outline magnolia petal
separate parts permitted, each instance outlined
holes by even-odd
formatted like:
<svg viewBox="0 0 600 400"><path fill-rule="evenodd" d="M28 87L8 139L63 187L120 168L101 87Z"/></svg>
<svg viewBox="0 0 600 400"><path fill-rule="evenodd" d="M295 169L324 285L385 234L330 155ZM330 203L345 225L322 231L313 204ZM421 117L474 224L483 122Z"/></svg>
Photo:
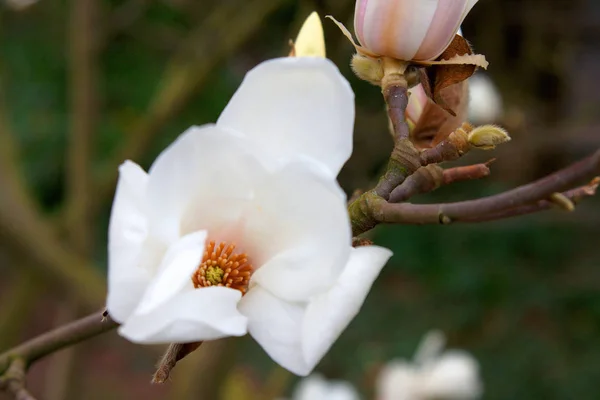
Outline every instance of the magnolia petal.
<svg viewBox="0 0 600 400"><path fill-rule="evenodd" d="M327 288L336 281L347 261L351 247L351 231L347 213L345 196L336 182L306 168L305 164L296 163L289 165L277 173L271 176L261 185L256 187L255 198L251 206L244 214L246 220L245 235L246 252L252 257L253 264L261 267L253 274L252 281L264 287L277 296L290 301L303 301Z"/></svg>
<svg viewBox="0 0 600 400"><path fill-rule="evenodd" d="M242 208L251 196L257 174L262 173L259 162L249 152L249 145L246 140L235 133L212 125L207 125L200 127L191 127L159 155L149 171L148 196L149 207L153 223L151 227L152 234L167 243L175 241L180 235L200 230L208 230L212 233L214 229L220 229L238 219Z"/></svg>
<svg viewBox="0 0 600 400"><path fill-rule="evenodd" d="M341 381L335 381L330 383L328 396L324 397L323 396L323 400L360 400L360 396L354 387L350 383Z"/></svg>
<svg viewBox="0 0 600 400"><path fill-rule="evenodd" d="M337 283L326 292L315 297L308 305L302 331L304 358L310 365L316 365L331 346L356 315L359 311L373 283L383 267L393 253L388 249L376 246L364 246L352 249L350 258Z"/></svg>
<svg viewBox="0 0 600 400"><path fill-rule="evenodd" d="M248 318L248 331L274 361L297 375L305 376L309 374L315 365L308 365L303 357L301 335L305 306L301 303L294 303L283 301L259 286L253 286L241 300L238 307L241 313Z"/></svg>
<svg viewBox="0 0 600 400"><path fill-rule="evenodd" d="M479 397L482 391L482 385L479 379L478 372L479 368L476 360L471 356L465 352L459 351L449 351L445 353L429 367L424 369L423 374L422 395L426 398L438 398L462 400L467 399L473 399Z"/></svg>
<svg viewBox="0 0 600 400"><path fill-rule="evenodd" d="M255 144L255 150L264 155L262 159L270 169L281 167L290 161L308 157L322 165L330 173L331 177L335 177L352 152L352 144L354 113L354 96L349 84L332 62L322 58L307 57L291 58L287 57L263 62L249 72L218 120L217 125L235 130L247 136L250 142Z"/></svg>
<svg viewBox="0 0 600 400"><path fill-rule="evenodd" d="M342 381L326 381L321 375L313 374L301 380L293 392L292 400L359 400L360 398L355 388L350 383Z"/></svg>
<svg viewBox="0 0 600 400"><path fill-rule="evenodd" d="M147 314L133 314L119 329L119 333L130 341L141 343L183 343L210 340L231 336L241 336L246 334L247 320L237 309L237 305L241 297L241 291L223 287L209 287L193 290L185 291Z"/></svg>
<svg viewBox="0 0 600 400"><path fill-rule="evenodd" d="M155 276L148 287L138 307L135 312L137 314L147 314L179 293L187 286L189 288L192 284L191 279L192 275L201 263L205 247L205 243L207 236L207 231L198 231L183 237L169 247Z"/></svg>
<svg viewBox="0 0 600 400"><path fill-rule="evenodd" d="M440 0L426 35L415 56L414 59L419 60L431 60L437 58L449 45L463 20L472 6L477 1L467 0L458 1L454 0Z"/></svg>
<svg viewBox="0 0 600 400"><path fill-rule="evenodd" d="M418 372L408 363L402 360L397 360L388 363L383 367L378 376L376 384L376 395L378 400L413 400L422 397L418 397Z"/></svg>
<svg viewBox="0 0 600 400"><path fill-rule="evenodd" d="M357 36L361 44L372 52L401 60L411 60L416 54L428 31L431 24L440 0L430 0L422 1L400 0L393 1L383 0L368 0L357 3L357 11L355 15L355 28Z"/></svg>
<svg viewBox="0 0 600 400"><path fill-rule="evenodd" d="M123 322L131 313L137 305L150 279L150 273L140 266L141 253L148 233L148 224L145 209L146 205L145 198L148 176L138 165L130 161L126 161L119 167L119 179L113 204L109 226L108 253L109 264L108 273L108 287L107 306L112 318L119 322Z"/></svg>
<svg viewBox="0 0 600 400"><path fill-rule="evenodd" d="M323 28L320 18L317 12L313 11L307 18L303 24L293 45L293 56L298 57L326 57L326 52Z"/></svg>

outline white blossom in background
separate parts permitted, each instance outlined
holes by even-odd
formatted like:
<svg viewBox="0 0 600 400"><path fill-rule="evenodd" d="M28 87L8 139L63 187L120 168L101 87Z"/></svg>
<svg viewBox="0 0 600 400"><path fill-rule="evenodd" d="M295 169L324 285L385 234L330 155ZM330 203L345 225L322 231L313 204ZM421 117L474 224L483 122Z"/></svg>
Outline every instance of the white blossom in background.
<svg viewBox="0 0 600 400"><path fill-rule="evenodd" d="M477 125L494 123L499 121L503 114L502 98L497 88L491 79L485 74L480 72L474 75L468 80L469 84L469 98L468 111L469 119L472 123Z"/></svg>
<svg viewBox="0 0 600 400"><path fill-rule="evenodd" d="M313 374L301 380L294 389L291 400L360 400L360 396L354 387L348 382L336 380L325 380L321 375Z"/></svg>
<svg viewBox="0 0 600 400"><path fill-rule="evenodd" d="M38 2L38 0L5 0L6 5L10 8L15 9L13 10L19 11L23 10L29 7Z"/></svg>
<svg viewBox="0 0 600 400"><path fill-rule="evenodd" d="M357 0L355 8L354 25L356 35L361 45L369 51L377 55L386 56L402 60L412 60L423 61L435 59L446 49L451 42L465 17L478 0Z"/></svg>
<svg viewBox="0 0 600 400"><path fill-rule="evenodd" d="M443 351L445 339L442 333L434 331L427 334L422 341L412 361L398 360L389 363L381 370L377 383L377 400L469 400L479 398L482 393L482 384L480 380L478 363L472 356L465 352L456 350Z"/></svg>
<svg viewBox="0 0 600 400"><path fill-rule="evenodd" d="M354 112L353 91L333 63L323 58L307 57L278 59L264 62L248 73L215 125L190 128L158 156L147 173L135 163L127 161L121 167L109 228L109 285L107 307L112 317L122 324L118 332L131 341L141 343L167 343L194 342L250 333L275 361L296 374L307 375L358 312L373 282L391 255L389 250L375 246L352 248L350 223L346 208L346 197L334 179L351 153Z"/></svg>

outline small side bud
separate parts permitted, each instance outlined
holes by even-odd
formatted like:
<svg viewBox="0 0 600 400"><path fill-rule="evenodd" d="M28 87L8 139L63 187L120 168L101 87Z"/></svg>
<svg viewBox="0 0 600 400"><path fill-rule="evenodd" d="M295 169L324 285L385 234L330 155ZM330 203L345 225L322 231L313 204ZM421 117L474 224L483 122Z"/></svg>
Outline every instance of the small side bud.
<svg viewBox="0 0 600 400"><path fill-rule="evenodd" d="M549 199L552 203L556 205L560 208L565 211L571 212L575 210L575 206L572 200L567 197L563 194L558 192L552 194Z"/></svg>
<svg viewBox="0 0 600 400"><path fill-rule="evenodd" d="M293 45L290 56L301 57L319 57L326 58L326 53L324 35L322 24L319 16L317 12L312 12L303 24Z"/></svg>
<svg viewBox="0 0 600 400"><path fill-rule="evenodd" d="M379 87L384 76L383 66L380 60L365 56L357 53L353 57L351 61L351 66L353 70L357 77L370 83Z"/></svg>
<svg viewBox="0 0 600 400"><path fill-rule="evenodd" d="M511 139L507 131L500 127L493 125L482 125L471 130L468 134L468 143L474 147L485 150L493 149L498 145L510 141Z"/></svg>

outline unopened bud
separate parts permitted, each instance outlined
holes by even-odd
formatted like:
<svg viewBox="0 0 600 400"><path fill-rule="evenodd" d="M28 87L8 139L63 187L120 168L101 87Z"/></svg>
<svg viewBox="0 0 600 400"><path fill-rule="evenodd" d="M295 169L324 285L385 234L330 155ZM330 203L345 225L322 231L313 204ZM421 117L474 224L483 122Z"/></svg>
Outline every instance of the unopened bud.
<svg viewBox="0 0 600 400"><path fill-rule="evenodd" d="M351 61L351 65L352 69L357 76L361 79L371 83L375 85L380 85L384 75L383 67L381 61L378 59L367 57L357 53L353 57Z"/></svg>
<svg viewBox="0 0 600 400"><path fill-rule="evenodd" d="M475 128L469 132L467 138L470 145L477 148L485 150L489 150L494 148L498 145L507 142L511 140L509 134L502 128L495 125L483 125Z"/></svg>
<svg viewBox="0 0 600 400"><path fill-rule="evenodd" d="M371 52L379 55L408 61L412 60L419 61L434 60L448 47L466 16L477 0L429 1L403 0L357 0L356 5L354 22L355 32L361 45Z"/></svg>

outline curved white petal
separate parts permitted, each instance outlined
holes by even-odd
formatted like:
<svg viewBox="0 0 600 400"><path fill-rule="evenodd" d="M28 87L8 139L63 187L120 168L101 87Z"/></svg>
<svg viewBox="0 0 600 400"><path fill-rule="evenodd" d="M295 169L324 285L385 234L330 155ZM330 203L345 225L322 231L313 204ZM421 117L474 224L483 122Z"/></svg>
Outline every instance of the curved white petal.
<svg viewBox="0 0 600 400"><path fill-rule="evenodd" d="M330 383L329 393L327 397L324 398L324 400L359 400L360 396L354 387L348 382L335 381Z"/></svg>
<svg viewBox="0 0 600 400"><path fill-rule="evenodd" d="M293 301L302 301L328 288L338 277L347 262L351 247L351 233L345 198L337 183L307 169L305 164L290 164L271 176L256 188L256 197L248 210L244 214L246 219L245 234L245 244L255 266L261 266L252 277L253 282L264 287L276 296Z"/></svg>
<svg viewBox="0 0 600 400"><path fill-rule="evenodd" d="M155 276L150 283L135 313L140 314L145 314L150 312L155 308L166 302L187 287L193 286L191 279L193 273L199 266L201 262L205 247L205 243L207 235L207 231L198 231L183 237L169 247Z"/></svg>
<svg viewBox="0 0 600 400"><path fill-rule="evenodd" d="M146 215L146 205L145 198L148 176L138 165L130 161L126 161L119 167L119 179L113 204L109 226L108 251L109 266L108 271L108 287L107 306L112 318L119 322L123 322L131 313L137 305L150 279L150 273L140 266L141 253L148 233L148 223Z"/></svg>
<svg viewBox="0 0 600 400"><path fill-rule="evenodd" d="M414 57L415 59L420 60L435 59L446 49L453 39L463 20L472 6L468 4L470 0L440 0L426 35Z"/></svg>
<svg viewBox="0 0 600 400"><path fill-rule="evenodd" d="M441 357L422 371L423 376L422 393L426 398L442 398L452 400L464 400L477 398L481 395L482 387L478 374L479 368L476 360L466 352L460 351L449 351L444 353Z"/></svg>
<svg viewBox="0 0 600 400"><path fill-rule="evenodd" d="M374 281L392 254L390 250L376 246L366 246L352 249L351 255L347 265L336 284L324 294L319 295L308 304L305 320L302 328L304 356L309 365L316 365L331 346L356 315L359 311Z"/></svg>
<svg viewBox="0 0 600 400"><path fill-rule="evenodd" d="M351 154L354 118L354 95L349 84L332 62L323 58L300 58L281 58L263 62L249 72L218 120L217 126L230 128L242 133L256 144L257 150L265 154L263 161L274 160L267 165L272 168L281 166L292 160L307 156L323 165L332 177L336 176Z"/></svg>
<svg viewBox="0 0 600 400"><path fill-rule="evenodd" d="M301 380L301 382L296 386L291 400L359 400L360 398L358 393L356 390L350 383L342 381L326 381L321 375L313 374Z"/></svg>
<svg viewBox="0 0 600 400"><path fill-rule="evenodd" d="M411 400L420 399L418 390L419 388L419 379L418 372L408 363L402 360L396 360L386 364L379 373L376 384L376 398L379 400Z"/></svg>
<svg viewBox="0 0 600 400"><path fill-rule="evenodd" d="M434 16L440 0L397 0L393 1L385 0L358 1L355 17L355 29L361 45L378 54L385 55L403 60L410 60L414 57L425 38Z"/></svg>
<svg viewBox="0 0 600 400"><path fill-rule="evenodd" d="M242 314L248 318L248 331L273 360L285 368L298 375L304 376L309 374L314 366L309 366L304 360L301 345L301 330L305 308L302 303L292 303L281 300L259 286L255 286L249 290L240 302L238 308Z"/></svg>
<svg viewBox="0 0 600 400"><path fill-rule="evenodd" d="M160 154L149 171L148 193L149 211L152 222L151 230L152 234L170 244L181 235L204 229L211 231L232 223L239 218L240 211L247 200L251 198L253 187L261 165L251 153L247 141L231 132L212 125L206 125L201 127L192 127L185 131L179 138Z"/></svg>
<svg viewBox="0 0 600 400"><path fill-rule="evenodd" d="M326 399L328 394L328 383L321 375L317 374L313 374L301 380L299 384L295 388L292 396L292 400L317 400Z"/></svg>
<svg viewBox="0 0 600 400"><path fill-rule="evenodd" d="M141 343L182 343L216 339L229 336L241 336L246 333L247 321L246 317L239 313L237 306L242 293L237 290L221 287L209 287L185 291L147 314L133 314L119 329L119 333L130 341Z"/></svg>

